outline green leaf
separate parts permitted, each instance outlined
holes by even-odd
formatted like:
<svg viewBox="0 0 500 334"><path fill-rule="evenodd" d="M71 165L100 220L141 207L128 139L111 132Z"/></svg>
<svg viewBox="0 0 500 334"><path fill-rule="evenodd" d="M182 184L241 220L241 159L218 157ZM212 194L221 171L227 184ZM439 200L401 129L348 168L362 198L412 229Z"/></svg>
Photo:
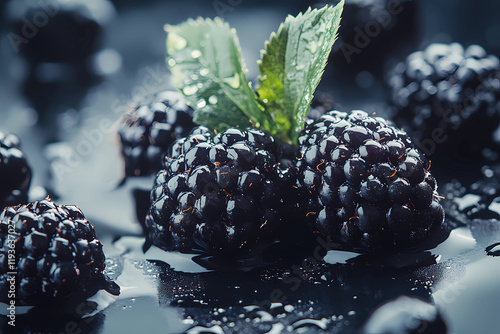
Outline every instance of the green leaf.
<svg viewBox="0 0 500 334"><path fill-rule="evenodd" d="M270 128L271 118L257 98L244 72L244 66L239 43L234 29L230 29L229 25L218 18L213 20L200 18L196 20L191 19L179 25L165 27L168 33L167 42L167 63L173 75L173 83L184 95L188 103L197 111L194 121L215 130L222 131L229 127L236 127L246 128L251 126L251 120L257 127Z"/></svg>
<svg viewBox="0 0 500 334"><path fill-rule="evenodd" d="M336 39L344 3L343 0L335 7L327 6L321 9L308 10L294 17L290 16L281 24L277 33L273 33L266 45L266 50L262 52L261 59L259 63L260 74L257 92L265 104L274 122L274 129L265 129L290 142L295 143L301 130L316 88L321 78L332 47Z"/></svg>

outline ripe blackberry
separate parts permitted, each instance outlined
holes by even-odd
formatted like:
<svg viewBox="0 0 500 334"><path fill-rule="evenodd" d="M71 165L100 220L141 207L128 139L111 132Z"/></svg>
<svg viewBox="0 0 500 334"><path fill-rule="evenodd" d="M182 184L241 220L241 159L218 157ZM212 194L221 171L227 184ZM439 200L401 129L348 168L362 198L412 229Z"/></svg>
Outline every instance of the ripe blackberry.
<svg viewBox="0 0 500 334"><path fill-rule="evenodd" d="M254 246L276 239L278 230L283 229L284 217L280 211L280 206L284 203L289 192L282 184L286 183L286 177L278 170L279 149L273 138L256 129L242 130L231 128L213 137L206 127L201 126L194 129L188 137L176 141L166 155L165 170L158 172L151 196L152 204L146 219L146 226L149 231L149 237L155 245L167 250L191 251L196 249L206 252L232 256L243 250L247 252Z"/></svg>
<svg viewBox="0 0 500 334"><path fill-rule="evenodd" d="M187 136L195 125L192 120L193 114L193 110L186 103L181 93L174 91L165 91L155 95L148 103L141 104L130 113L126 115L119 133L122 146L122 154L125 160L125 171L127 176L132 176L149 175L158 172L162 166L161 160L163 155L175 140Z"/></svg>
<svg viewBox="0 0 500 334"><path fill-rule="evenodd" d="M496 56L488 55L484 49L476 44L465 48L456 42L452 44L431 44L424 50L413 53L404 61L395 66L389 76L388 82L392 90L392 102L397 110L396 120L408 128L417 146L428 155L455 157L461 160L477 160L485 148L498 147L498 139L494 142L494 136L500 121L500 62Z"/></svg>
<svg viewBox="0 0 500 334"><path fill-rule="evenodd" d="M28 192L31 180L31 170L23 153L20 149L20 143L18 137L12 134L5 134L0 131L0 210L6 206L22 204L27 202L28 198Z"/></svg>
<svg viewBox="0 0 500 334"><path fill-rule="evenodd" d="M80 209L75 206L67 205L56 206L50 199L46 199L28 204L5 208L0 218L0 302L8 302L7 298L11 283L9 273L15 272L16 304L21 305L35 305L44 302L50 302L66 300L72 296L90 296L100 288L99 284L104 282L105 258L100 241L96 239L94 228L85 218ZM12 261L11 257L12 253L15 257Z"/></svg>
<svg viewBox="0 0 500 334"><path fill-rule="evenodd" d="M373 250L406 247L416 245L428 237L433 229L441 225L444 217L443 210L435 193L437 187L435 179L429 173L430 162L414 148L406 133L389 125L385 119L378 117L370 117L364 111L355 111L348 113L333 111L326 114L305 128L299 139L301 157L297 162L297 184L301 191L302 203L301 207L306 208L305 216L314 232L331 237L346 247L361 250Z"/></svg>

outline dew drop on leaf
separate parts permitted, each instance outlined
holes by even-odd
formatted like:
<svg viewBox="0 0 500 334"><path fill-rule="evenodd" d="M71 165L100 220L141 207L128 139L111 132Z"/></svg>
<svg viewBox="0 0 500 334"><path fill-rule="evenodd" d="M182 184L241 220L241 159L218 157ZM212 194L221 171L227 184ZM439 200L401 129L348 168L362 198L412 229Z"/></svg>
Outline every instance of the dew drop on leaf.
<svg viewBox="0 0 500 334"><path fill-rule="evenodd" d="M204 76L208 75L209 71L207 68L202 68L200 71L200 75Z"/></svg>
<svg viewBox="0 0 500 334"><path fill-rule="evenodd" d="M187 40L182 37L176 33L174 32L170 32L168 36L167 45L169 49L180 50L184 49L187 45Z"/></svg>
<svg viewBox="0 0 500 334"><path fill-rule="evenodd" d="M197 103L197 107L200 108L200 109L205 107L206 105L206 101L204 99L200 99Z"/></svg>
<svg viewBox="0 0 500 334"><path fill-rule="evenodd" d="M240 82L239 77L237 73L235 73L234 76L226 78L223 79L223 82L227 84L231 87L235 89L238 89L240 86Z"/></svg>
<svg viewBox="0 0 500 334"><path fill-rule="evenodd" d="M193 50L191 53L191 57L195 59L200 57L202 55L200 51L198 50Z"/></svg>
<svg viewBox="0 0 500 334"><path fill-rule="evenodd" d="M210 104L214 105L217 104L218 100L217 96L213 95L211 96L210 96L208 100Z"/></svg>
<svg viewBox="0 0 500 334"><path fill-rule="evenodd" d="M197 87L193 85L194 86L187 86L183 88L183 93L188 96L191 95L195 94L198 90L198 87Z"/></svg>

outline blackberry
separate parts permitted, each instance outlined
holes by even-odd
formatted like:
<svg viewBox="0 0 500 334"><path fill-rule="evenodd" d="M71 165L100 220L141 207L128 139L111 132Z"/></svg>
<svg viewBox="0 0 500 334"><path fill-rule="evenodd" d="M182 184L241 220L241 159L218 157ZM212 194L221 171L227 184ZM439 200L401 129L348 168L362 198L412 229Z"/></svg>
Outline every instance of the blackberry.
<svg viewBox="0 0 500 334"><path fill-rule="evenodd" d="M314 232L331 238L345 247L366 251L415 246L424 240L443 222L444 214L436 193L437 185L435 180L429 173L430 162L415 149L406 133L391 126L385 119L378 117L370 117L364 111L355 111L348 113L332 111L307 126L299 138L301 156L296 163L297 185L301 190L301 207L306 208L305 218Z"/></svg>
<svg viewBox="0 0 500 334"><path fill-rule="evenodd" d="M6 206L22 204L28 202L28 192L31 180L31 170L23 153L20 149L20 142L18 137L12 134L5 134L0 131L0 210Z"/></svg>
<svg viewBox="0 0 500 334"><path fill-rule="evenodd" d="M105 74L99 61L101 57L96 57L101 47L101 41L105 25L114 13L114 8L108 0L79 0L52 2L31 1L10 1L6 9L6 19L9 32L6 37L14 51L26 59L21 90L32 106L39 114L38 122L47 128L55 130L55 120L59 114L71 109L80 110L82 101L91 87L100 81L100 75ZM59 138L50 138L51 141Z"/></svg>
<svg viewBox="0 0 500 334"><path fill-rule="evenodd" d="M88 1L76 0L76 1L57 3L42 3L31 1L11 2L7 12L11 27L11 33L8 37L16 52L19 51L31 64L52 63L70 63L81 62L87 59L98 49L100 36L102 32L103 17L110 11L110 5L107 0L94 0Z"/></svg>
<svg viewBox="0 0 500 334"><path fill-rule="evenodd" d="M279 207L285 203L288 190L284 186L286 179L278 168L279 148L273 138L260 130L251 128L244 131L235 128L231 128L213 137L206 127L201 126L194 129L188 137L175 141L165 158L165 170L160 171L157 175L151 195L152 204L146 219L146 226L149 231L149 237L155 245L167 250L193 251L198 250L230 257L248 251L254 247L275 239L279 230L284 228L284 218Z"/></svg>
<svg viewBox="0 0 500 334"><path fill-rule="evenodd" d="M78 295L88 297L95 293L105 278L105 258L100 241L96 239L94 228L85 218L83 213L78 207L70 205L56 205L48 198L44 200L22 205L5 208L0 217L0 301L9 302L7 298L10 285L11 272L18 272L14 275L16 291L16 305L35 305L45 302L63 301ZM15 257L13 261L10 257L13 253Z"/></svg>
<svg viewBox="0 0 500 334"><path fill-rule="evenodd" d="M334 45L330 59L330 63L334 65L336 75L343 73L345 78L354 77L351 72L369 71L376 74L381 74L380 70L389 58L410 48L415 46L418 40L417 24L419 7L418 1L410 0L395 1L391 0L346 0L344 7L341 26L339 30L339 41ZM313 1L307 0L304 7L311 5L316 8L320 8L333 1Z"/></svg>
<svg viewBox="0 0 500 334"><path fill-rule="evenodd" d="M187 136L195 125L192 120L193 114L193 110L186 103L181 93L174 91L165 91L155 95L151 100L136 107L131 113L127 114L123 121L123 125L118 132L119 134L122 146L122 152L125 162L125 171L127 176L149 175L158 172L162 166L162 156L173 143L177 139Z"/></svg>
<svg viewBox="0 0 500 334"><path fill-rule="evenodd" d="M451 157L465 161L474 161L481 157L484 148L498 148L498 140L493 139L500 121L500 63L496 56L488 55L484 49L476 44L465 48L458 43L448 44L435 44L428 45L425 50L415 52L406 58L406 60L396 65L389 75L388 82L392 90L392 100L397 112L395 120L406 127L411 133L416 145L428 155Z"/></svg>

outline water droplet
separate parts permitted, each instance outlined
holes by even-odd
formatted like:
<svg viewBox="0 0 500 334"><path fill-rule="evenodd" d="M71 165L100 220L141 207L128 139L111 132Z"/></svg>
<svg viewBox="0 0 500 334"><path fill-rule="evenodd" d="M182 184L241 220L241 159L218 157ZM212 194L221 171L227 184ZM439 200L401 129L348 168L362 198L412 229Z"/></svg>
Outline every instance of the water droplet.
<svg viewBox="0 0 500 334"><path fill-rule="evenodd" d="M197 87L193 85L194 86L187 86L183 88L183 93L188 96L191 95L195 94L198 90L198 87Z"/></svg>
<svg viewBox="0 0 500 334"><path fill-rule="evenodd" d="M199 75L193 74L190 76L190 79L194 81L198 80L199 77L197 76Z"/></svg>
<svg viewBox="0 0 500 334"><path fill-rule="evenodd" d="M266 311L257 311L256 313L258 317L258 318L253 319L255 320L259 319L260 321L265 322L271 321L273 320L273 316L270 313Z"/></svg>
<svg viewBox="0 0 500 334"><path fill-rule="evenodd" d="M198 83L196 86L200 89L203 88L203 84L202 83Z"/></svg>
<svg viewBox="0 0 500 334"><path fill-rule="evenodd" d="M293 323L292 325L294 329L310 327L315 327L319 328L323 330L326 330L328 320L324 318L320 320L312 319L305 319L299 320Z"/></svg>
<svg viewBox="0 0 500 334"><path fill-rule="evenodd" d="M208 74L209 74L209 70L206 68L204 68L200 70L200 75L205 76Z"/></svg>
<svg viewBox="0 0 500 334"><path fill-rule="evenodd" d="M238 89L240 86L240 82L238 74L235 73L234 76L226 78L223 79L223 82L227 84L231 87L235 89Z"/></svg>
<svg viewBox="0 0 500 334"><path fill-rule="evenodd" d="M210 104L214 105L217 104L218 100L217 96L213 95L211 96L210 96L208 100Z"/></svg>
<svg viewBox="0 0 500 334"><path fill-rule="evenodd" d="M295 308L293 305L285 305L284 308L285 311L291 313L289 312L293 312Z"/></svg>
<svg viewBox="0 0 500 334"><path fill-rule="evenodd" d="M297 71L298 70L300 70L304 69L304 65L302 64L300 64L296 66Z"/></svg>
<svg viewBox="0 0 500 334"><path fill-rule="evenodd" d="M198 50L193 50L191 53L191 57L195 59L200 57L203 54Z"/></svg>
<svg viewBox="0 0 500 334"><path fill-rule="evenodd" d="M283 303L276 302L272 302L274 303L271 303L270 309L272 309L284 306L281 304Z"/></svg>
<svg viewBox="0 0 500 334"><path fill-rule="evenodd" d="M168 35L167 42L167 47L170 49L176 50L180 50L184 49L187 45L187 40L182 37L176 33L172 32L171 31Z"/></svg>
<svg viewBox="0 0 500 334"><path fill-rule="evenodd" d="M168 65L171 67L176 65L176 61L175 60L171 58L171 59L168 60Z"/></svg>
<svg viewBox="0 0 500 334"><path fill-rule="evenodd" d="M205 107L206 105L206 101L204 99L200 99L197 103L197 107L200 108L200 109Z"/></svg>
<svg viewBox="0 0 500 334"><path fill-rule="evenodd" d="M191 334L200 333L209 333L224 334L224 330L218 325L213 325L212 327L196 326L190 329L187 333Z"/></svg>
<svg viewBox="0 0 500 334"><path fill-rule="evenodd" d="M260 309L259 308L259 307L255 305L250 305L242 307L248 312L252 312L252 311Z"/></svg>

